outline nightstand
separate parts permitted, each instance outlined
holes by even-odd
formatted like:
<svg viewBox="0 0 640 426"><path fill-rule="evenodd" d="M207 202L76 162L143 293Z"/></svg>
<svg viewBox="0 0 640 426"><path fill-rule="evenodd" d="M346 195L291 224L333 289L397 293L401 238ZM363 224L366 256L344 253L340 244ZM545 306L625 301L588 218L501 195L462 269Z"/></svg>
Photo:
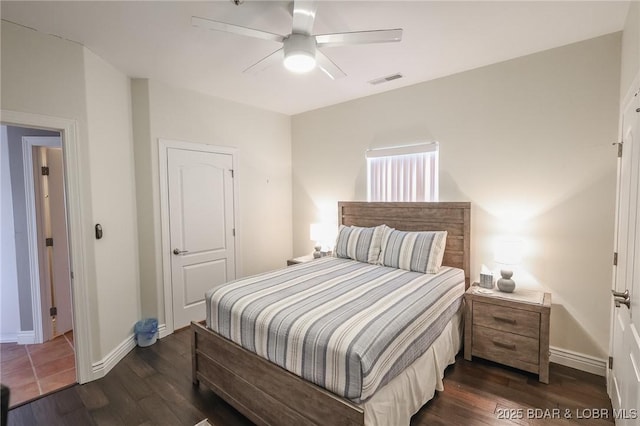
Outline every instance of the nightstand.
<svg viewBox="0 0 640 426"><path fill-rule="evenodd" d="M488 290L473 284L465 294L466 307L465 318L465 334L464 355L465 359L471 361L473 355L526 371L538 374L540 383L549 383L549 334L551 294L535 291L518 289L513 293L503 293L498 290Z"/></svg>
<svg viewBox="0 0 640 426"><path fill-rule="evenodd" d="M290 266L302 263L305 263L314 260L314 258L312 254L308 255L306 255L287 260L287 266Z"/></svg>

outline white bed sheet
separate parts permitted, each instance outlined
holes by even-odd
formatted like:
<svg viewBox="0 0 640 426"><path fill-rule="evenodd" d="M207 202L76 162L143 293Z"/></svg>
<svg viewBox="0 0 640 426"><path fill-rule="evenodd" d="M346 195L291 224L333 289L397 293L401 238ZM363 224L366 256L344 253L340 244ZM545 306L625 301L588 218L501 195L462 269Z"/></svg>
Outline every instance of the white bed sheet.
<svg viewBox="0 0 640 426"><path fill-rule="evenodd" d="M426 352L401 373L381 388L368 400L360 405L364 410L366 426L409 426L411 417L428 401L434 396L436 390L441 391L445 389L442 381L446 367L454 363L456 354L460 351L462 340L463 306L450 321L440 335Z"/></svg>

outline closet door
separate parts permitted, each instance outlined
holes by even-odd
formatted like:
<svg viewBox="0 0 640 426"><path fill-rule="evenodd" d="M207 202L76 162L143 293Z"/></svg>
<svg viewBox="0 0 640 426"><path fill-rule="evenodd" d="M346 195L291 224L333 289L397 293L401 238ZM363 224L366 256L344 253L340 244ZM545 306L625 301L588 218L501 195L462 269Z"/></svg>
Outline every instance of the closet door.
<svg viewBox="0 0 640 426"><path fill-rule="evenodd" d="M170 296L167 301L167 322L171 321L173 330L188 326L190 322L203 320L206 316L205 292L211 288L236 278L235 204L234 163L233 153L219 151L213 146L174 141L161 141L161 178L167 190L161 190L163 198L166 202L166 233L165 258L170 267L170 274L165 277L170 283Z"/></svg>

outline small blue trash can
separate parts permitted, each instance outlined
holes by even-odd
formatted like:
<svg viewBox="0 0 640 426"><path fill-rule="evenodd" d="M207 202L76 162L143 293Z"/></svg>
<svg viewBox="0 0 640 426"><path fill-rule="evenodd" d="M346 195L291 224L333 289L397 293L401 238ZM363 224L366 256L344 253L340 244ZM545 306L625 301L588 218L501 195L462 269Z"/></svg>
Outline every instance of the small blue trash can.
<svg viewBox="0 0 640 426"><path fill-rule="evenodd" d="M144 319L139 321L135 324L134 329L135 336L138 346L142 347L146 347L154 344L157 338L158 326L158 320L154 318L150 318L148 319Z"/></svg>

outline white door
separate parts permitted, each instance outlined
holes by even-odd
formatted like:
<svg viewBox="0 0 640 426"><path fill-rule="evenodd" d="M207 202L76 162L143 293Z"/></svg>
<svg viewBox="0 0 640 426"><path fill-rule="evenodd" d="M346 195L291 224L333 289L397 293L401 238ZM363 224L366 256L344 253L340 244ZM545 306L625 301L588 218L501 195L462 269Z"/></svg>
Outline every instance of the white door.
<svg viewBox="0 0 640 426"><path fill-rule="evenodd" d="M617 233L617 266L615 270L614 290L618 295L613 297L617 302L612 317L612 352L613 364L609 376L609 389L618 425L637 425L640 418L640 252L640 199L639 195L640 177L640 145L638 140L640 133L640 95L636 94L624 109L622 120L622 156L619 163L618 204Z"/></svg>
<svg viewBox="0 0 640 426"><path fill-rule="evenodd" d="M32 147L33 181L35 185L33 194L37 221L37 258L39 285L40 294L37 298L41 303L42 333L43 342L57 336L73 329L73 320L68 231L64 179L63 155L60 137L25 137L22 141ZM43 174L43 166L48 171Z"/></svg>
<svg viewBox="0 0 640 426"><path fill-rule="evenodd" d="M173 325L175 329L187 326L193 320L202 320L206 318L204 296L208 289L235 278L235 261L233 159L231 154L175 148L169 147L167 151L167 164L171 265L171 276L173 303Z"/></svg>
<svg viewBox="0 0 640 426"><path fill-rule="evenodd" d="M53 246L49 247L48 257L46 262L51 280L51 302L56 311L54 335L64 334L73 329L72 314L72 303L69 256L69 249L63 169L62 148L40 148L46 152L46 159L49 175L44 177L48 182L48 195L47 199L49 218L49 234L53 241Z"/></svg>

